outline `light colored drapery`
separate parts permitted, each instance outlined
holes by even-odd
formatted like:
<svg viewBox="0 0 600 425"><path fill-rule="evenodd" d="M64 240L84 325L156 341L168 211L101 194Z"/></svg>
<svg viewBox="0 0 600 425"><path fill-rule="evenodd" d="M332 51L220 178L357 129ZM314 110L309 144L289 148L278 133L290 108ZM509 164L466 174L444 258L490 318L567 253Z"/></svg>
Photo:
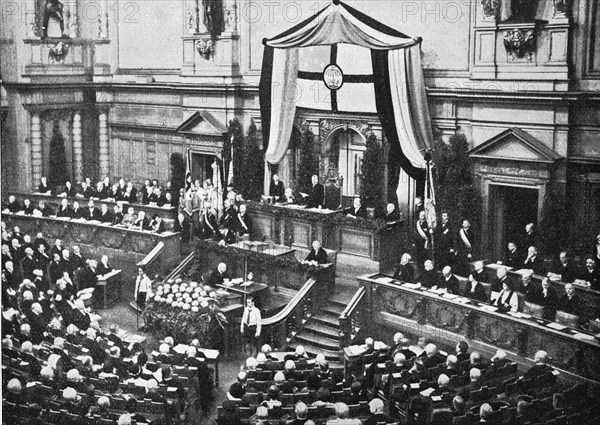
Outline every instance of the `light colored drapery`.
<svg viewBox="0 0 600 425"><path fill-rule="evenodd" d="M414 167L424 169L425 163L421 149L427 149L431 148L432 135L430 118L421 64L419 45L404 49L391 50L388 55L388 61L391 93L398 136L401 147L404 154Z"/></svg>
<svg viewBox="0 0 600 425"><path fill-rule="evenodd" d="M305 47L319 45L331 45L340 43L353 44L372 49L378 49L382 50L407 47L415 43L415 39L398 37L383 33L361 21L351 14L341 5L330 4L321 14L306 25L289 34L268 41L267 45L276 48Z"/></svg>
<svg viewBox="0 0 600 425"><path fill-rule="evenodd" d="M297 48L290 48L288 49L275 49L273 60L273 70L271 103L271 125L269 138L270 142L265 155L267 161L272 164L278 164L284 157L288 148L290 138L293 126L297 100L296 95L299 56L299 52Z"/></svg>

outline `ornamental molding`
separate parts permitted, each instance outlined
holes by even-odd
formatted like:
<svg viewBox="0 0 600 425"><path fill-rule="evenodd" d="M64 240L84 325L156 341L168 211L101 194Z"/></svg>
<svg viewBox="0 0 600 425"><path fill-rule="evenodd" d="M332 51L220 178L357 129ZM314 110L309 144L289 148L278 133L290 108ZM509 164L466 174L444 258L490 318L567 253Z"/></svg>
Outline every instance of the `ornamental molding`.
<svg viewBox="0 0 600 425"><path fill-rule="evenodd" d="M514 28L504 32L504 46L511 62L524 57L528 60L527 61L532 62L533 58L533 54L536 48L536 41L534 29L528 29Z"/></svg>
<svg viewBox="0 0 600 425"><path fill-rule="evenodd" d="M205 39L196 40L195 45L198 52L205 60L208 60L213 54L215 50L214 41L209 38Z"/></svg>
<svg viewBox="0 0 600 425"><path fill-rule="evenodd" d="M483 7L483 16L484 20L489 21L495 21L499 15L500 7L500 0L480 0Z"/></svg>
<svg viewBox="0 0 600 425"><path fill-rule="evenodd" d="M69 50L69 45L61 41L56 44L49 49L48 57L51 63L54 62L63 63L66 56Z"/></svg>
<svg viewBox="0 0 600 425"><path fill-rule="evenodd" d="M371 126L367 121L352 120L324 119L320 119L319 122L319 135L322 142L326 140L335 130L342 128L345 130L352 129L356 131L366 137L373 131Z"/></svg>

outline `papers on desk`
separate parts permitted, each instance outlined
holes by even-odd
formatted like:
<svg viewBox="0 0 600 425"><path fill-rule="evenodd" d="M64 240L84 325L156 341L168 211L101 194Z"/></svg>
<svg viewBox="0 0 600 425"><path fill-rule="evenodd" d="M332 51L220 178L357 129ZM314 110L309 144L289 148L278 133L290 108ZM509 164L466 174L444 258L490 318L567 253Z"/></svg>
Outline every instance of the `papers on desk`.
<svg viewBox="0 0 600 425"><path fill-rule="evenodd" d="M515 312L509 311L507 314L516 318L525 319L530 319L531 317L531 315L524 313L519 312Z"/></svg>
<svg viewBox="0 0 600 425"><path fill-rule="evenodd" d="M366 350L367 349L363 346L357 345L353 345L348 347L347 347L350 352L351 355L354 356L358 356L363 354Z"/></svg>
<svg viewBox="0 0 600 425"><path fill-rule="evenodd" d="M409 289L416 290L420 288L421 286L421 284L419 283L404 283L402 286Z"/></svg>
<svg viewBox="0 0 600 425"><path fill-rule="evenodd" d="M383 276L384 277L380 277L376 279L375 280L379 283L391 283L395 280L391 278Z"/></svg>
<svg viewBox="0 0 600 425"><path fill-rule="evenodd" d="M588 341L592 341L596 338L592 335L590 335L577 332L577 333L574 334L573 337L579 340Z"/></svg>
<svg viewBox="0 0 600 425"><path fill-rule="evenodd" d="M546 326L552 329L558 330L561 331L568 328L567 327L558 323L552 322L550 324L549 322Z"/></svg>
<svg viewBox="0 0 600 425"><path fill-rule="evenodd" d="M448 293L444 293L442 297L447 299L454 300L460 297L459 296L459 295Z"/></svg>
<svg viewBox="0 0 600 425"><path fill-rule="evenodd" d="M238 285L244 282L243 278L234 278L236 279L231 279L230 282L235 285Z"/></svg>
<svg viewBox="0 0 600 425"><path fill-rule="evenodd" d="M255 282L251 281L245 281L247 282L243 282L240 286L247 287L253 284Z"/></svg>
<svg viewBox="0 0 600 425"><path fill-rule="evenodd" d="M497 307L489 305L481 305L481 309L488 312L495 312L499 309Z"/></svg>
<svg viewBox="0 0 600 425"><path fill-rule="evenodd" d="M441 295L445 293L445 289L443 288L437 288L435 289L431 288L427 290L429 291L427 292L431 292L436 294Z"/></svg>
<svg viewBox="0 0 600 425"><path fill-rule="evenodd" d="M421 395L425 397L427 397L431 395L431 393L433 393L435 389L431 387L420 392ZM418 383L417 385L419 385Z"/></svg>
<svg viewBox="0 0 600 425"><path fill-rule="evenodd" d="M513 268L505 265L500 264L490 263L489 265L488 263L486 267L488 267L492 269L496 270L500 268L503 268L507 270L513 270Z"/></svg>
<svg viewBox="0 0 600 425"><path fill-rule="evenodd" d="M516 273L522 276L530 274L530 273L534 271L531 269L519 269L521 270L517 270L513 272Z"/></svg>
<svg viewBox="0 0 600 425"><path fill-rule="evenodd" d="M459 297L455 299L455 301L462 304L466 304L470 303L471 300L469 298L465 297Z"/></svg>

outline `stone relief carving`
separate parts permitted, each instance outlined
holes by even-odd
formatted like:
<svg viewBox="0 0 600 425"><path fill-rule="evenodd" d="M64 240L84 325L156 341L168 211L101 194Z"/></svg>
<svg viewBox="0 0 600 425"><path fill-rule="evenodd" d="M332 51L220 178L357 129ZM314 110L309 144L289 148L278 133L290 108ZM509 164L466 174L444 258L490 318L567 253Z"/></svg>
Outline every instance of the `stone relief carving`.
<svg viewBox="0 0 600 425"><path fill-rule="evenodd" d="M504 32L504 45L511 61L525 57L530 62L532 61L534 52L536 47L536 42L534 30L526 30L515 28Z"/></svg>
<svg viewBox="0 0 600 425"><path fill-rule="evenodd" d="M214 47L214 43L212 39L202 39L196 41L195 45L198 52L205 60L208 60L213 54L215 49Z"/></svg>

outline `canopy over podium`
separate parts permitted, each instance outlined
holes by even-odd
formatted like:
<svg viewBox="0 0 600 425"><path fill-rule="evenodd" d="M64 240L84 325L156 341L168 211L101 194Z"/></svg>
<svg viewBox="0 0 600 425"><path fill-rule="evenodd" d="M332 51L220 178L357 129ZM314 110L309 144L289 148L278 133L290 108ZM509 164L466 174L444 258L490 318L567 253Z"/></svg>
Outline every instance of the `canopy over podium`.
<svg viewBox="0 0 600 425"><path fill-rule="evenodd" d="M328 109L334 112L377 112L385 135L390 145L389 162L394 165L399 164L410 177L421 180L425 178L426 162L421 152L432 147L432 132L420 56L420 38L408 36L379 22L338 0L333 2L310 18L272 38L262 40L265 46L260 87L260 102L264 144L268 164L280 164L288 148L297 106L319 109ZM325 103L301 88L310 80L319 82L323 89L330 92Z"/></svg>

